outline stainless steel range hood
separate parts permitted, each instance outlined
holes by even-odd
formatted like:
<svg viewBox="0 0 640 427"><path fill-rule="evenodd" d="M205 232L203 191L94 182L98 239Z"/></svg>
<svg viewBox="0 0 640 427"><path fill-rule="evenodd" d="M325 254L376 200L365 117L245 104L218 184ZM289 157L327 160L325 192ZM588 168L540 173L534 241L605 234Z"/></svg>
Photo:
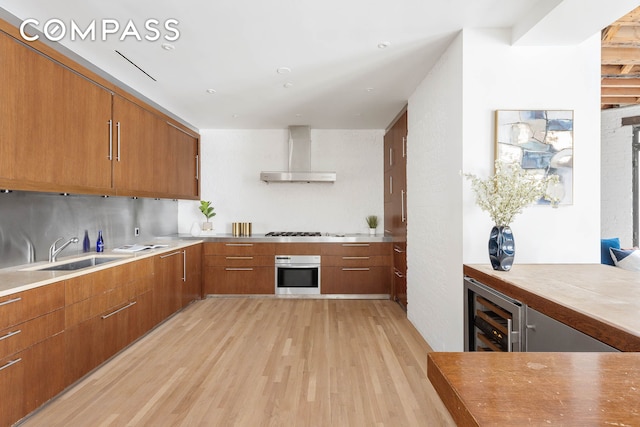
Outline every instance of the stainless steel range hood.
<svg viewBox="0 0 640 427"><path fill-rule="evenodd" d="M311 145L310 130L309 126L289 126L289 144L288 171L263 171L260 175L261 180L267 182L305 182L309 183L314 182L333 183L336 179L336 173L323 171L311 171Z"/></svg>

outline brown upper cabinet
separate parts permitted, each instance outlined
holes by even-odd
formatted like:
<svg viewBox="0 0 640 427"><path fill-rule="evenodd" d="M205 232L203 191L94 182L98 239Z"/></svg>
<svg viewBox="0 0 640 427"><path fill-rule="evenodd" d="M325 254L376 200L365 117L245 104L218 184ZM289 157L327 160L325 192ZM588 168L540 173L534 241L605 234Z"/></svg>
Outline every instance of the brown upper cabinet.
<svg viewBox="0 0 640 427"><path fill-rule="evenodd" d="M0 129L0 188L31 191L67 192L71 193L190 199L199 199L199 135L105 80L39 42L27 44L12 35L16 31L0 20L0 113L3 119Z"/></svg>
<svg viewBox="0 0 640 427"><path fill-rule="evenodd" d="M111 96L110 92L16 41L5 33L0 33L0 52L2 63L0 70L0 113L2 117L2 126L0 130L0 179L7 188L50 191L84 191L111 194L111 163L108 158L109 139L108 122L111 117Z"/></svg>

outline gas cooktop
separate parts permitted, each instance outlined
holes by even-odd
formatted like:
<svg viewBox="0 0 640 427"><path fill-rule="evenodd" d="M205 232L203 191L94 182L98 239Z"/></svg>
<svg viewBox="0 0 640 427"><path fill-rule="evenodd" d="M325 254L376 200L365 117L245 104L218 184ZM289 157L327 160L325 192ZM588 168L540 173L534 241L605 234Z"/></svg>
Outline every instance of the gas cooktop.
<svg viewBox="0 0 640 427"><path fill-rule="evenodd" d="M323 235L319 232L270 232L265 234L265 236L270 237L319 237Z"/></svg>

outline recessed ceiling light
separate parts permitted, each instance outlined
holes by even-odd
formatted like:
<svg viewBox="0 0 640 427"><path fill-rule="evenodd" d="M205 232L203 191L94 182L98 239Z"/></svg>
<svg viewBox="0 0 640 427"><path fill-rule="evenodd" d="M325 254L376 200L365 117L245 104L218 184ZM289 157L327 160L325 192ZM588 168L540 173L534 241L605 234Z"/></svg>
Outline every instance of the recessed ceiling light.
<svg viewBox="0 0 640 427"><path fill-rule="evenodd" d="M283 84L283 87L286 88L291 88L294 84L291 82L287 82Z"/></svg>
<svg viewBox="0 0 640 427"><path fill-rule="evenodd" d="M291 72L291 69L288 67L280 67L277 69L277 73L280 74L287 74Z"/></svg>
<svg viewBox="0 0 640 427"><path fill-rule="evenodd" d="M372 87L367 87L366 90L368 92L373 92L374 90L374 88Z"/></svg>
<svg viewBox="0 0 640 427"><path fill-rule="evenodd" d="M381 41L383 42L379 42L377 46L380 49L384 49L390 46L391 43L387 41Z"/></svg>
<svg viewBox="0 0 640 427"><path fill-rule="evenodd" d="M206 89L206 92L209 94L215 94L216 92L216 90L214 89L209 88L211 89Z"/></svg>
<svg viewBox="0 0 640 427"><path fill-rule="evenodd" d="M168 43L164 43L160 46L165 50L174 50L175 48L176 47L172 44Z"/></svg>

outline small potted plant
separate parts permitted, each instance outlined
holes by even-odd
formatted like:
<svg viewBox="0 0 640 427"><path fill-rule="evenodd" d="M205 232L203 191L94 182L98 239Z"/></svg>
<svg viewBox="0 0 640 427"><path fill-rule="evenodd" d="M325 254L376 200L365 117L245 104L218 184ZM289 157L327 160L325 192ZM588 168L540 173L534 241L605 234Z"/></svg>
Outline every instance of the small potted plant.
<svg viewBox="0 0 640 427"><path fill-rule="evenodd" d="M375 215L371 215L366 217L366 221L368 225L369 229L369 234L371 235L375 235L376 233L376 229L378 225L378 217Z"/></svg>
<svg viewBox="0 0 640 427"><path fill-rule="evenodd" d="M206 217L207 221L202 224L202 231L209 231L213 229L212 223L208 220L215 216L214 207L212 206L210 201L200 201L200 205L199 208L203 215Z"/></svg>

